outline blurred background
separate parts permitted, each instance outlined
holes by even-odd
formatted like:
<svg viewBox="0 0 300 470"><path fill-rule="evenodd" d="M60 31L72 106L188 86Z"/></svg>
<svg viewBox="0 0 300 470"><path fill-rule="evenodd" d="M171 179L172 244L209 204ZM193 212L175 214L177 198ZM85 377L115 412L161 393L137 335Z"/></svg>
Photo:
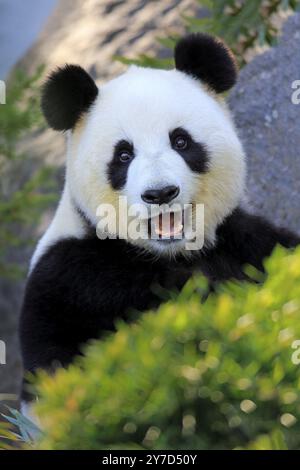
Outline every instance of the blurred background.
<svg viewBox="0 0 300 470"><path fill-rule="evenodd" d="M46 228L52 215L62 187L65 144L64 136L47 129L39 110L39 88L50 69L66 63L79 63L101 84L124 70L129 62L158 67L172 67L172 49L177 38L187 31L205 31L221 36L235 52L241 69L239 82L228 98L238 128L248 156L249 176L248 190L249 206L276 222L299 232L300 135L299 130L300 107L291 102L292 82L300 78L300 30L299 1L257 0L248 1L218 0L213 2L205 0L129 0L84 0L0 0L0 79L5 81L7 88L6 104L0 105L0 190L1 194L0 211L0 340L5 341L7 349L6 365L0 365L0 402L17 407L21 368L17 332L17 323L28 263L36 241Z"/></svg>

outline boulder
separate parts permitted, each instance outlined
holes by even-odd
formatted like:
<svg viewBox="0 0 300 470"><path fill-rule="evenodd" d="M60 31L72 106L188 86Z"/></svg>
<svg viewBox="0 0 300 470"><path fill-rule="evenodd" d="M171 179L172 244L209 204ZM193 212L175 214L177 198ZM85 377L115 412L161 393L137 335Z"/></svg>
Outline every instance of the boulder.
<svg viewBox="0 0 300 470"><path fill-rule="evenodd" d="M292 99L292 83L296 80L300 80L300 14L295 14L285 23L282 35L277 46L256 57L241 71L238 83L231 93L229 101L240 136L247 154L248 170L248 198L251 209L267 217L274 223L288 227L300 233L300 104L293 104Z"/></svg>

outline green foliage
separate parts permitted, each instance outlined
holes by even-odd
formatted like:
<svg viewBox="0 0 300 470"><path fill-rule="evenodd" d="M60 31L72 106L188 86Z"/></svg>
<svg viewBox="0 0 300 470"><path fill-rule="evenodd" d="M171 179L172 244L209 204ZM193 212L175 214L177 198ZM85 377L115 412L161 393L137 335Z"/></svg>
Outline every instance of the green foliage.
<svg viewBox="0 0 300 470"><path fill-rule="evenodd" d="M5 156L8 159L17 159L19 156L16 150L16 140L24 135L24 133L36 125L41 124L41 115L39 110L39 106L37 82L41 75L44 67L40 67L34 75L30 77L26 76L21 70L17 70L14 75L8 86L6 100L6 104L0 106L0 126L1 130L0 145L0 154Z"/></svg>
<svg viewBox="0 0 300 470"><path fill-rule="evenodd" d="M296 449L300 447L300 433L299 368L292 359L292 353L300 355L292 346L294 341L300 338L300 247L292 254L278 248L267 263L268 278L263 285L228 283L202 305L199 295L206 290L206 282L200 277L189 281L180 295L161 306L158 312L141 313L139 323L130 325L119 323L117 333L101 341L95 341L87 347L86 354L67 370L60 369L53 378L41 373L38 389L40 397L36 410L42 421L44 436L36 447L44 449L233 449L239 448L260 449Z"/></svg>
<svg viewBox="0 0 300 470"><path fill-rule="evenodd" d="M0 421L0 449L2 448L6 449L11 447L11 444L7 444L5 440L11 441L12 443L17 442L21 445L28 444L26 445L32 446L35 439L42 435L41 430L31 421L23 415L19 411L14 409L7 406L10 416L2 414L2 417L7 421L4 423ZM19 432L12 432L11 427L12 425Z"/></svg>
<svg viewBox="0 0 300 470"><path fill-rule="evenodd" d="M0 173L1 177L0 186L0 217L1 221L0 232L0 276L11 276L19 274L20 269L6 258L11 249L28 243L30 239L26 231L37 221L42 209L54 200L54 195L50 191L53 185L52 170L46 167L34 172L30 168L38 166L28 155L24 155L19 149L19 142L29 131L42 125L42 118L39 107L37 83L43 68L39 68L34 76L28 77L20 71L16 72L8 87L6 99L6 104L0 105ZM20 224L22 224L22 231L20 235Z"/></svg>
<svg viewBox="0 0 300 470"><path fill-rule="evenodd" d="M10 450L14 449L12 444L16 442L18 439L14 433L12 432L11 427L9 423L0 422L0 450Z"/></svg>
<svg viewBox="0 0 300 470"><path fill-rule="evenodd" d="M230 46L242 64L245 62L245 53L250 49L256 46L274 45L279 32L274 16L289 9L296 10L299 6L299 0L253 0L249 1L243 0L199 0L200 4L207 7L210 13L207 17L200 19L190 18L186 18L187 23L190 31L194 32L203 31L216 35L224 39L226 43Z"/></svg>
<svg viewBox="0 0 300 470"><path fill-rule="evenodd" d="M187 32L206 32L220 37L232 48L241 66L246 62L246 53L256 46L275 45L279 31L275 17L281 13L288 10L298 10L300 5L300 0L198 0L202 13L200 18L183 15L183 19ZM130 59L118 56L115 58L125 64L134 64L147 67L148 66L158 68L171 68L174 63L172 58L166 58L162 59L145 55L141 55L136 59ZM162 45L167 48L173 49L178 38L175 35L167 38L158 38L158 42Z"/></svg>

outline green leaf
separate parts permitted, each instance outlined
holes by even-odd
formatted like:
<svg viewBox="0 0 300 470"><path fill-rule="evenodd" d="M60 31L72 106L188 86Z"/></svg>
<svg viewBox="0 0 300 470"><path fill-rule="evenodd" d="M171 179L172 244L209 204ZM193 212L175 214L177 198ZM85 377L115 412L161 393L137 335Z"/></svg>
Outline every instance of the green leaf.
<svg viewBox="0 0 300 470"><path fill-rule="evenodd" d="M38 426L26 417L17 410L11 408L7 406L6 407L12 415L13 417L2 414L2 415L7 421L15 426L19 431L21 435L15 435L28 444L32 444L33 440L42 436L42 432Z"/></svg>

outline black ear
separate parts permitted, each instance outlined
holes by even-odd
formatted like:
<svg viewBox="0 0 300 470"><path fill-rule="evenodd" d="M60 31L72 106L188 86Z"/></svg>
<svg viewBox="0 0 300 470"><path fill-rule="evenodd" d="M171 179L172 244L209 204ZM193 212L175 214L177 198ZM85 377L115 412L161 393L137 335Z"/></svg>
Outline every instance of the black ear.
<svg viewBox="0 0 300 470"><path fill-rule="evenodd" d="M175 48L175 64L177 69L197 78L205 83L217 93L221 93L230 89L235 84L237 77L237 65L231 50L220 40L207 34L195 33L185 37L178 42Z"/></svg>
<svg viewBox="0 0 300 470"><path fill-rule="evenodd" d="M73 128L82 114L88 109L98 95L98 89L95 83L88 73L79 66L75 65L66 65L65 67L59 68L51 74L44 85L42 92L41 105L44 115L50 127L56 130L65 131Z"/></svg>

